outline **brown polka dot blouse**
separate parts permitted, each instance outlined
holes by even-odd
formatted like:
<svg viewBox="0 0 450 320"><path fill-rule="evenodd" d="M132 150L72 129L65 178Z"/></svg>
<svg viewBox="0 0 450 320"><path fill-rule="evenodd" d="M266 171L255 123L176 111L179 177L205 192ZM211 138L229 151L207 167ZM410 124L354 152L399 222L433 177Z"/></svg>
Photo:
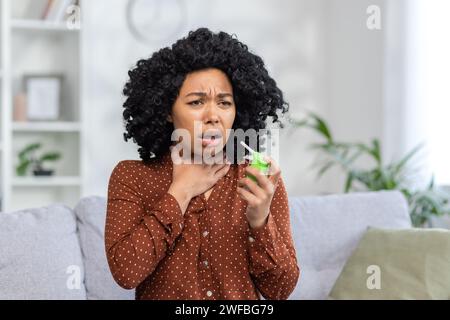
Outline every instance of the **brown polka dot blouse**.
<svg viewBox="0 0 450 320"><path fill-rule="evenodd" d="M299 272L290 227L288 199L284 184L281 178L272 201L270 213L266 225L257 229L250 229L245 216L247 202L236 193L237 181L245 176L244 169L248 162L232 165L226 175L218 181L208 199L203 194L192 198L184 216L176 199L167 192L172 180L172 161L169 152L160 161L147 164L138 160L121 160L113 170L109 181L105 233L105 244L108 263L115 281L122 287L128 289L136 288L136 299L260 299L260 294L267 299L287 299L297 283Z"/></svg>

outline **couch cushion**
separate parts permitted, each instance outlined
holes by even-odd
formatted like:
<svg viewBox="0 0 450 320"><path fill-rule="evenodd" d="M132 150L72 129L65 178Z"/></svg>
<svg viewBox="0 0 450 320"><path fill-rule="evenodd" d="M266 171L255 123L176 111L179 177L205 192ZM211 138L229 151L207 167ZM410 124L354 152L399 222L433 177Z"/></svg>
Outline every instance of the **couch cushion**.
<svg viewBox="0 0 450 320"><path fill-rule="evenodd" d="M450 299L450 242L450 231L441 229L423 229L389 230L370 228L363 238L354 252L347 262L330 295L331 299L446 299Z"/></svg>
<svg viewBox="0 0 450 320"><path fill-rule="evenodd" d="M78 220L78 226L80 239L80 243L86 271L85 283L88 299L128 300L135 298L134 290L126 290L122 288L116 283L111 274L107 261L104 244L104 233L106 214L106 198L98 196L91 196L80 199L74 210Z"/></svg>
<svg viewBox="0 0 450 320"><path fill-rule="evenodd" d="M290 197L289 201L291 212L291 226L301 272L299 281L289 299L326 299L347 260L369 226L384 228L410 228L411 224L406 201L400 192L390 192L356 193L341 195L302 197ZM104 250L104 226L106 214L106 197L92 196L81 199L74 210L79 220L79 229L81 246L85 261L86 275L86 287L88 299L134 299L134 290L126 290L117 285L110 273Z"/></svg>
<svg viewBox="0 0 450 320"><path fill-rule="evenodd" d="M47 207L36 208L7 213L0 213L0 299L86 299L86 294L83 282L83 264L76 229L75 217L71 208L61 204L55 204Z"/></svg>
<svg viewBox="0 0 450 320"><path fill-rule="evenodd" d="M291 226L301 272L299 281L289 299L326 299L347 260L357 245L369 226L381 228L410 228L411 224L406 200L400 192L394 191L390 192L356 193L341 195L318 196L297 198L293 197L289 199L291 211Z"/></svg>

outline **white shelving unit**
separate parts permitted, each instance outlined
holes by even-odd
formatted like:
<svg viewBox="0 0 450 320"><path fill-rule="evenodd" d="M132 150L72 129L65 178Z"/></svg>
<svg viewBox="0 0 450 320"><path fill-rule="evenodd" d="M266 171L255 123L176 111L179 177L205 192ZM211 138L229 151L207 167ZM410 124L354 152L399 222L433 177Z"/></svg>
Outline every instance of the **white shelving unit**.
<svg viewBox="0 0 450 320"><path fill-rule="evenodd" d="M19 122L13 122L12 127L13 131L20 132L79 132L81 129L81 124L78 122L59 121L57 122L37 122L33 123Z"/></svg>
<svg viewBox="0 0 450 320"><path fill-rule="evenodd" d="M45 186L52 186L56 187L65 186L79 186L81 182L78 176L71 177L67 176L65 177L41 177L37 179L33 177L20 177L14 178L12 182L13 186L27 186L31 187L32 186L36 187Z"/></svg>
<svg viewBox="0 0 450 320"><path fill-rule="evenodd" d="M0 129L0 212L4 212L48 205L54 203L63 203L73 207L83 194L83 185L85 168L83 168L85 152L83 148L83 122L84 116L82 87L82 28L70 28L65 24L14 16L14 6L24 0L0 0L1 52L0 79L1 84ZM14 98L19 92L23 92L22 81L24 75L33 74L54 74L56 73L65 75L62 89L62 101L60 109L60 121L14 122ZM48 163L44 166L55 170L54 176L34 176L29 170L26 176L17 176L15 168L18 162L18 152L26 146L37 142L42 143L43 149L38 151L38 155L46 151L59 151L63 157L55 163Z"/></svg>
<svg viewBox="0 0 450 320"><path fill-rule="evenodd" d="M66 23L57 23L37 20L15 19L11 20L11 28L15 30L25 30L35 32L45 31L58 32L78 32L81 28L68 29Z"/></svg>

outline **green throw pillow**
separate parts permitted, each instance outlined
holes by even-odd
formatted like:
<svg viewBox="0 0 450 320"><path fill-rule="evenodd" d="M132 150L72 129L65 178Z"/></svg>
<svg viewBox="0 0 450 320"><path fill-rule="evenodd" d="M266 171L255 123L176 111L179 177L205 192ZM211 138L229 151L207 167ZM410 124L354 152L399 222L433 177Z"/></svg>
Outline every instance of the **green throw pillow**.
<svg viewBox="0 0 450 320"><path fill-rule="evenodd" d="M450 230L438 229L409 229L393 230L369 228L343 269L330 294L328 299L450 299Z"/></svg>

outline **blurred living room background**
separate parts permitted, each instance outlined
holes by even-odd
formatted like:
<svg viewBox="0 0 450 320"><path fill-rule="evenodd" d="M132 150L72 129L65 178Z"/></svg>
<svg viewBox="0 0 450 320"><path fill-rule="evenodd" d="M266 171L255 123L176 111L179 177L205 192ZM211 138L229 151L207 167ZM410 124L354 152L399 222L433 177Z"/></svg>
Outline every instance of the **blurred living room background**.
<svg viewBox="0 0 450 320"><path fill-rule="evenodd" d="M0 186L1 210L6 212L58 203L73 207L81 197L93 195L106 196L109 176L116 163L125 159L139 159L136 145L123 139L122 107L122 89L128 77L127 71L140 59L186 35L191 30L204 26L213 30L233 33L254 52L262 56L270 72L283 91L290 106L290 114L281 119L287 124L280 132L279 161L289 196L344 193L347 182L348 191L365 190L400 189L406 194L421 190L445 189L450 183L450 152L447 141L450 136L450 94L447 88L450 72L450 43L446 40L450 25L446 16L450 8L448 0L243 0L183 0L1 0L1 41ZM439 198L438 210L445 212L446 199ZM327 171L319 178L320 169ZM384 174L393 175L384 180Z"/></svg>

